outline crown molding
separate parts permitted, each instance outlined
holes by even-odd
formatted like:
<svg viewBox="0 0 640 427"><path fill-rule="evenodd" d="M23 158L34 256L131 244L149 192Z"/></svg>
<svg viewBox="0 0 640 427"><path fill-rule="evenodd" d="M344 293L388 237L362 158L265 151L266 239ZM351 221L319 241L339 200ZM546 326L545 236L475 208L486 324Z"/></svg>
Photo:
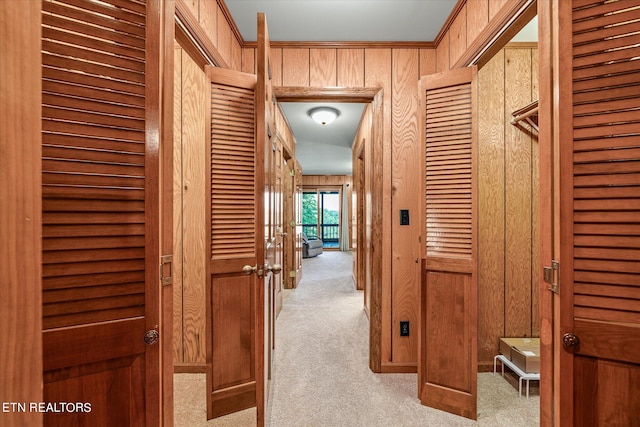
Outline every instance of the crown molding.
<svg viewBox="0 0 640 427"><path fill-rule="evenodd" d="M466 4L468 0L458 0L456 5L445 22L444 24L435 38L433 43L436 48L440 43L444 37L459 14L462 9Z"/></svg>

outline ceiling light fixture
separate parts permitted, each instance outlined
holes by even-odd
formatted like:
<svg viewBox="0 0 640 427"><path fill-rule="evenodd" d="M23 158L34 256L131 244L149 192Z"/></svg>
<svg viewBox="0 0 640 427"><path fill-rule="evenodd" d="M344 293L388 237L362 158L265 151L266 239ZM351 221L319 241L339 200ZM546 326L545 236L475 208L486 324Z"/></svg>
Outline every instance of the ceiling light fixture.
<svg viewBox="0 0 640 427"><path fill-rule="evenodd" d="M329 124L335 120L339 116L340 112L336 109L331 107L317 107L308 111L309 116L316 122L323 125Z"/></svg>

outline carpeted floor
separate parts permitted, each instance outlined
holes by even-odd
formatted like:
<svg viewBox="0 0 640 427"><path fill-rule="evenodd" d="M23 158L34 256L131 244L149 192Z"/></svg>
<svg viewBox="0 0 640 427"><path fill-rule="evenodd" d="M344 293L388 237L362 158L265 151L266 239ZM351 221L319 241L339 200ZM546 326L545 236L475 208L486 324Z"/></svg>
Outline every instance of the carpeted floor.
<svg viewBox="0 0 640 427"><path fill-rule="evenodd" d="M420 405L417 395L417 374L373 374L368 367L368 321L363 309L363 293L356 291L351 277L352 259L350 253L327 251L318 257L304 260L303 277L298 288L287 292L282 311L276 322L276 340L275 371L271 389L266 424L273 427L432 426L538 426L538 401L537 388L532 389L533 397L519 399L517 389L499 375L488 373L478 375L478 422L473 421ZM205 422L204 375L180 374L175 376L176 414L176 426L250 426L255 424L255 409Z"/></svg>

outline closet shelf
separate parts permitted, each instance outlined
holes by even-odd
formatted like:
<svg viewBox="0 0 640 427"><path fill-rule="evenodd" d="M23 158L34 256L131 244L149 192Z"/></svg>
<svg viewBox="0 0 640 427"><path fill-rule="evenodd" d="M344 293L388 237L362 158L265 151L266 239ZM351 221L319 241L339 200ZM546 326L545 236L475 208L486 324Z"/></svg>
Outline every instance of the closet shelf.
<svg viewBox="0 0 640 427"><path fill-rule="evenodd" d="M536 134L538 131L538 99L524 107L512 113L513 119L511 120L511 124L516 125L521 125L525 123L535 130Z"/></svg>

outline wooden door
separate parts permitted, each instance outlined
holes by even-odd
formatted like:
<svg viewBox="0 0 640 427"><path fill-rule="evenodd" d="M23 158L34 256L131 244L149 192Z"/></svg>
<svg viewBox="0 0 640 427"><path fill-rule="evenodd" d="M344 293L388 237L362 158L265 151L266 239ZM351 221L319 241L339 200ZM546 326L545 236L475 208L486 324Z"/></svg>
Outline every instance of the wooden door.
<svg viewBox="0 0 640 427"><path fill-rule="evenodd" d="M208 149L211 155L207 162L210 178L207 191L211 208L208 214L208 236L210 255L207 266L207 415L209 419L252 407L257 407L257 426L264 426L266 397L271 361L270 330L269 325L271 280L273 265L273 235L270 205L273 167L269 132L275 132L274 122L266 119L271 96L265 97L265 90L270 90L266 68L258 66L258 76L214 67L206 67L206 73L211 81L210 103L211 111ZM259 20L259 30L267 31Z"/></svg>
<svg viewBox="0 0 640 427"><path fill-rule="evenodd" d="M476 420L477 392L477 252L476 246L477 221L475 165L476 127L476 101L475 66L423 77L421 81L420 97L424 110L423 142L425 151L424 188L426 213L423 217L426 242L423 246L422 281L420 296L419 396L423 404Z"/></svg>
<svg viewBox="0 0 640 427"><path fill-rule="evenodd" d="M258 423L264 423L264 416L263 412L268 400L270 380L274 371L275 327L275 314L270 303L275 295L275 285L274 274L279 274L282 266L276 262L277 242L274 216L275 208L274 188L276 180L275 168L277 140L276 135L276 99L272 89L272 77L270 51L271 51L266 18L265 14L259 12L257 27L257 44L256 59L257 63L256 112L256 137L258 142L257 146L263 148L259 155L263 162L264 167L258 184L263 195L262 203L259 207L259 212L264 212L262 266L264 270L264 286L260 295L262 322L260 328L262 341L257 344L263 363L256 363L258 374L263 377L262 388L258 394Z"/></svg>
<svg viewBox="0 0 640 427"><path fill-rule="evenodd" d="M640 54L638 29L640 12L637 2L583 0L570 2L556 1L559 66L555 84L559 91L555 128L559 153L558 176L559 228L556 258L559 262L559 330L556 335L556 394L559 425L620 426L640 425L640 160L639 143L640 123L640 65L637 59Z"/></svg>
<svg viewBox="0 0 640 427"><path fill-rule="evenodd" d="M282 266L284 262L285 226L284 221L284 189L285 171L286 167L283 150L283 142L280 136L278 136L273 147L274 163L275 168L274 172L273 205L273 220L275 255L274 263ZM282 307L282 302L283 274L278 274L273 276L274 284L274 292L273 339L272 348L274 347L275 341L275 319L278 315Z"/></svg>
<svg viewBox="0 0 640 427"><path fill-rule="evenodd" d="M96 2L62 0L42 2L42 263L44 402L76 402L66 405L63 412L45 412L44 424L50 426L124 426L161 425L161 416L160 326L160 151L163 132L160 103L160 63L162 7L160 1L107 0Z"/></svg>
<svg viewBox="0 0 640 427"><path fill-rule="evenodd" d="M262 189L256 184L263 167L255 134L255 98L256 76L214 67L206 67L206 73L211 82L210 100L207 104L211 106L209 141L207 151L210 155L207 169L209 178L207 193L210 197L207 224L209 228L207 246L210 252L206 276L208 280L206 302L207 318L206 327L207 349L207 413L209 419L255 406L260 378L256 373L258 332L256 322L257 313L261 311L255 298L262 289L262 277L249 270L247 275L243 267L259 265L264 254L260 237L264 221L257 202L262 196Z"/></svg>

